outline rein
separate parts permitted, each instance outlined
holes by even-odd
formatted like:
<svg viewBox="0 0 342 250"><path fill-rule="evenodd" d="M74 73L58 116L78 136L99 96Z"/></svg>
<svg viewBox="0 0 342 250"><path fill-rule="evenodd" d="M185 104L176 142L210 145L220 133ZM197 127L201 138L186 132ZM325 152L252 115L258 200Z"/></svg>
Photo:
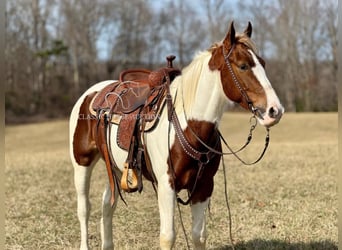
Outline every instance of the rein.
<svg viewBox="0 0 342 250"><path fill-rule="evenodd" d="M247 147L247 146L251 141L253 136L253 132L257 125L257 121L255 115L253 115L250 119L251 126L250 129L249 134L246 141L244 145L240 147L241 148L235 151L230 147L220 131L218 130L217 130L219 134L220 139L221 139L230 152L224 152L218 151L215 149L211 147L198 137L194 131L188 126L189 130L196 139L197 140L201 143L201 145L208 149L210 151L218 155L224 156L225 155L233 155L241 162L245 165L251 165L255 164L261 160L266 151L268 147L270 138L269 133L269 128L266 128L267 133L265 139L265 146L261 154L260 155L254 162L248 163L241 159L237 154ZM253 119L254 123L251 123Z"/></svg>

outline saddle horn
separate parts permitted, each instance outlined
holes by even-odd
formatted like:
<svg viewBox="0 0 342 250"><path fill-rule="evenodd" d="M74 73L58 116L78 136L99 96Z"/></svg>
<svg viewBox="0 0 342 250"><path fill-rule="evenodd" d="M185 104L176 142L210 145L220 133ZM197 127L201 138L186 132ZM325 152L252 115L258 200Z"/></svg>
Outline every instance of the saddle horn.
<svg viewBox="0 0 342 250"><path fill-rule="evenodd" d="M172 64L173 60L177 57L173 55L170 55L166 57L167 61L167 67L169 68L173 68L173 62Z"/></svg>

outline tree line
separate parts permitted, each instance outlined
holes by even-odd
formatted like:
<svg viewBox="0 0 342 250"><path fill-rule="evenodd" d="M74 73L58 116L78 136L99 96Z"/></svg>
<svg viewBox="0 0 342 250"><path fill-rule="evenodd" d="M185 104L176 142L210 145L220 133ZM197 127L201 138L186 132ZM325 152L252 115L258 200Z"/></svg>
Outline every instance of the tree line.
<svg viewBox="0 0 342 250"><path fill-rule="evenodd" d="M96 82L108 79L117 79L120 71L126 68L141 67L152 69L165 64L165 57L170 54L177 55L175 66L182 68L190 62L197 51L204 50L223 38L232 20L234 20L238 30L242 30L250 20L253 25L253 38L258 46L260 55L266 60L266 71L287 111L337 111L337 0L310 0L257 0L251 1L199 0L195 1L171 0L157 1L147 0L13 0L7 1L6 14L6 44L5 48L6 66L5 100L6 114L6 122L19 122L31 119L65 117L70 113L71 107L84 90Z"/></svg>

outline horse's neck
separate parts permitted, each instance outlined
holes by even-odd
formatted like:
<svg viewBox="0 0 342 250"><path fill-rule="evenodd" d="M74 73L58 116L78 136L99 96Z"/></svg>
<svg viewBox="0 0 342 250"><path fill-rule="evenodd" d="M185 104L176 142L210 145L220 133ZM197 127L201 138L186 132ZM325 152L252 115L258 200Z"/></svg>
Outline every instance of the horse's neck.
<svg viewBox="0 0 342 250"><path fill-rule="evenodd" d="M204 121L213 123L217 123L220 121L228 100L224 93L222 88L221 79L219 71L210 71L208 64L210 57L210 52L204 52L195 58L196 62L193 62L184 70L179 78L178 87L179 97L177 97L178 107L179 107L181 102L182 108L185 112L188 120Z"/></svg>

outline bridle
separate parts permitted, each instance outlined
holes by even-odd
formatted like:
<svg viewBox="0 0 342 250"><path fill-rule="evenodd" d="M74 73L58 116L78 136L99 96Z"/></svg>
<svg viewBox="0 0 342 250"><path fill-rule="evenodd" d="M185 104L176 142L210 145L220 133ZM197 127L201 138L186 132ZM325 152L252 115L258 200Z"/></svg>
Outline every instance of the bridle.
<svg viewBox="0 0 342 250"><path fill-rule="evenodd" d="M206 148L206 151L199 151L192 146L188 141L185 136L174 108L170 91L170 80L167 74L165 74L167 88L166 100L168 113L169 127L168 139L169 157L168 159L171 171L175 178L175 175L171 158L170 137L170 132L171 124L173 124L177 138L186 154L198 162L198 169L195 181L191 191L188 194L188 198L185 202L179 197L177 195L177 201L183 205L189 204L197 184L198 179L201 177L205 165L207 165L214 156L219 155L223 158L224 155L234 155L239 161L245 165L253 165L260 161L264 155L268 147L270 138L269 135L269 128L266 128L267 133L265 139L265 145L263 150L259 157L254 162L247 162L240 158L237 153L243 150L249 144L252 139L252 133L257 124L257 116L262 119L261 111L255 107L245 91L239 82L234 72L228 59L235 47L234 44L226 55L223 47L223 55L227 66L234 82L234 83L241 93L241 94L246 101L249 109L253 115L250 119L250 123L251 125L249 134L246 143L238 150L234 151L228 144L218 129L218 127L215 131L218 135L218 140L213 148L199 138L189 125L187 126L192 134L200 144ZM221 139L229 151L230 152L223 152L216 149L220 140ZM186 120L187 119L184 107L183 107Z"/></svg>
<svg viewBox="0 0 342 250"><path fill-rule="evenodd" d="M241 94L245 100L248 106L248 109L255 115L259 118L263 120L263 118L260 110L254 106L253 102L252 102L248 96L247 92L244 89L239 82L233 70L230 61L229 63L229 58L232 52L235 47L235 43L234 45L232 45L227 55L225 52L225 48L224 44L222 47L222 51L224 58L226 64L230 73L232 78L235 85L239 90Z"/></svg>

